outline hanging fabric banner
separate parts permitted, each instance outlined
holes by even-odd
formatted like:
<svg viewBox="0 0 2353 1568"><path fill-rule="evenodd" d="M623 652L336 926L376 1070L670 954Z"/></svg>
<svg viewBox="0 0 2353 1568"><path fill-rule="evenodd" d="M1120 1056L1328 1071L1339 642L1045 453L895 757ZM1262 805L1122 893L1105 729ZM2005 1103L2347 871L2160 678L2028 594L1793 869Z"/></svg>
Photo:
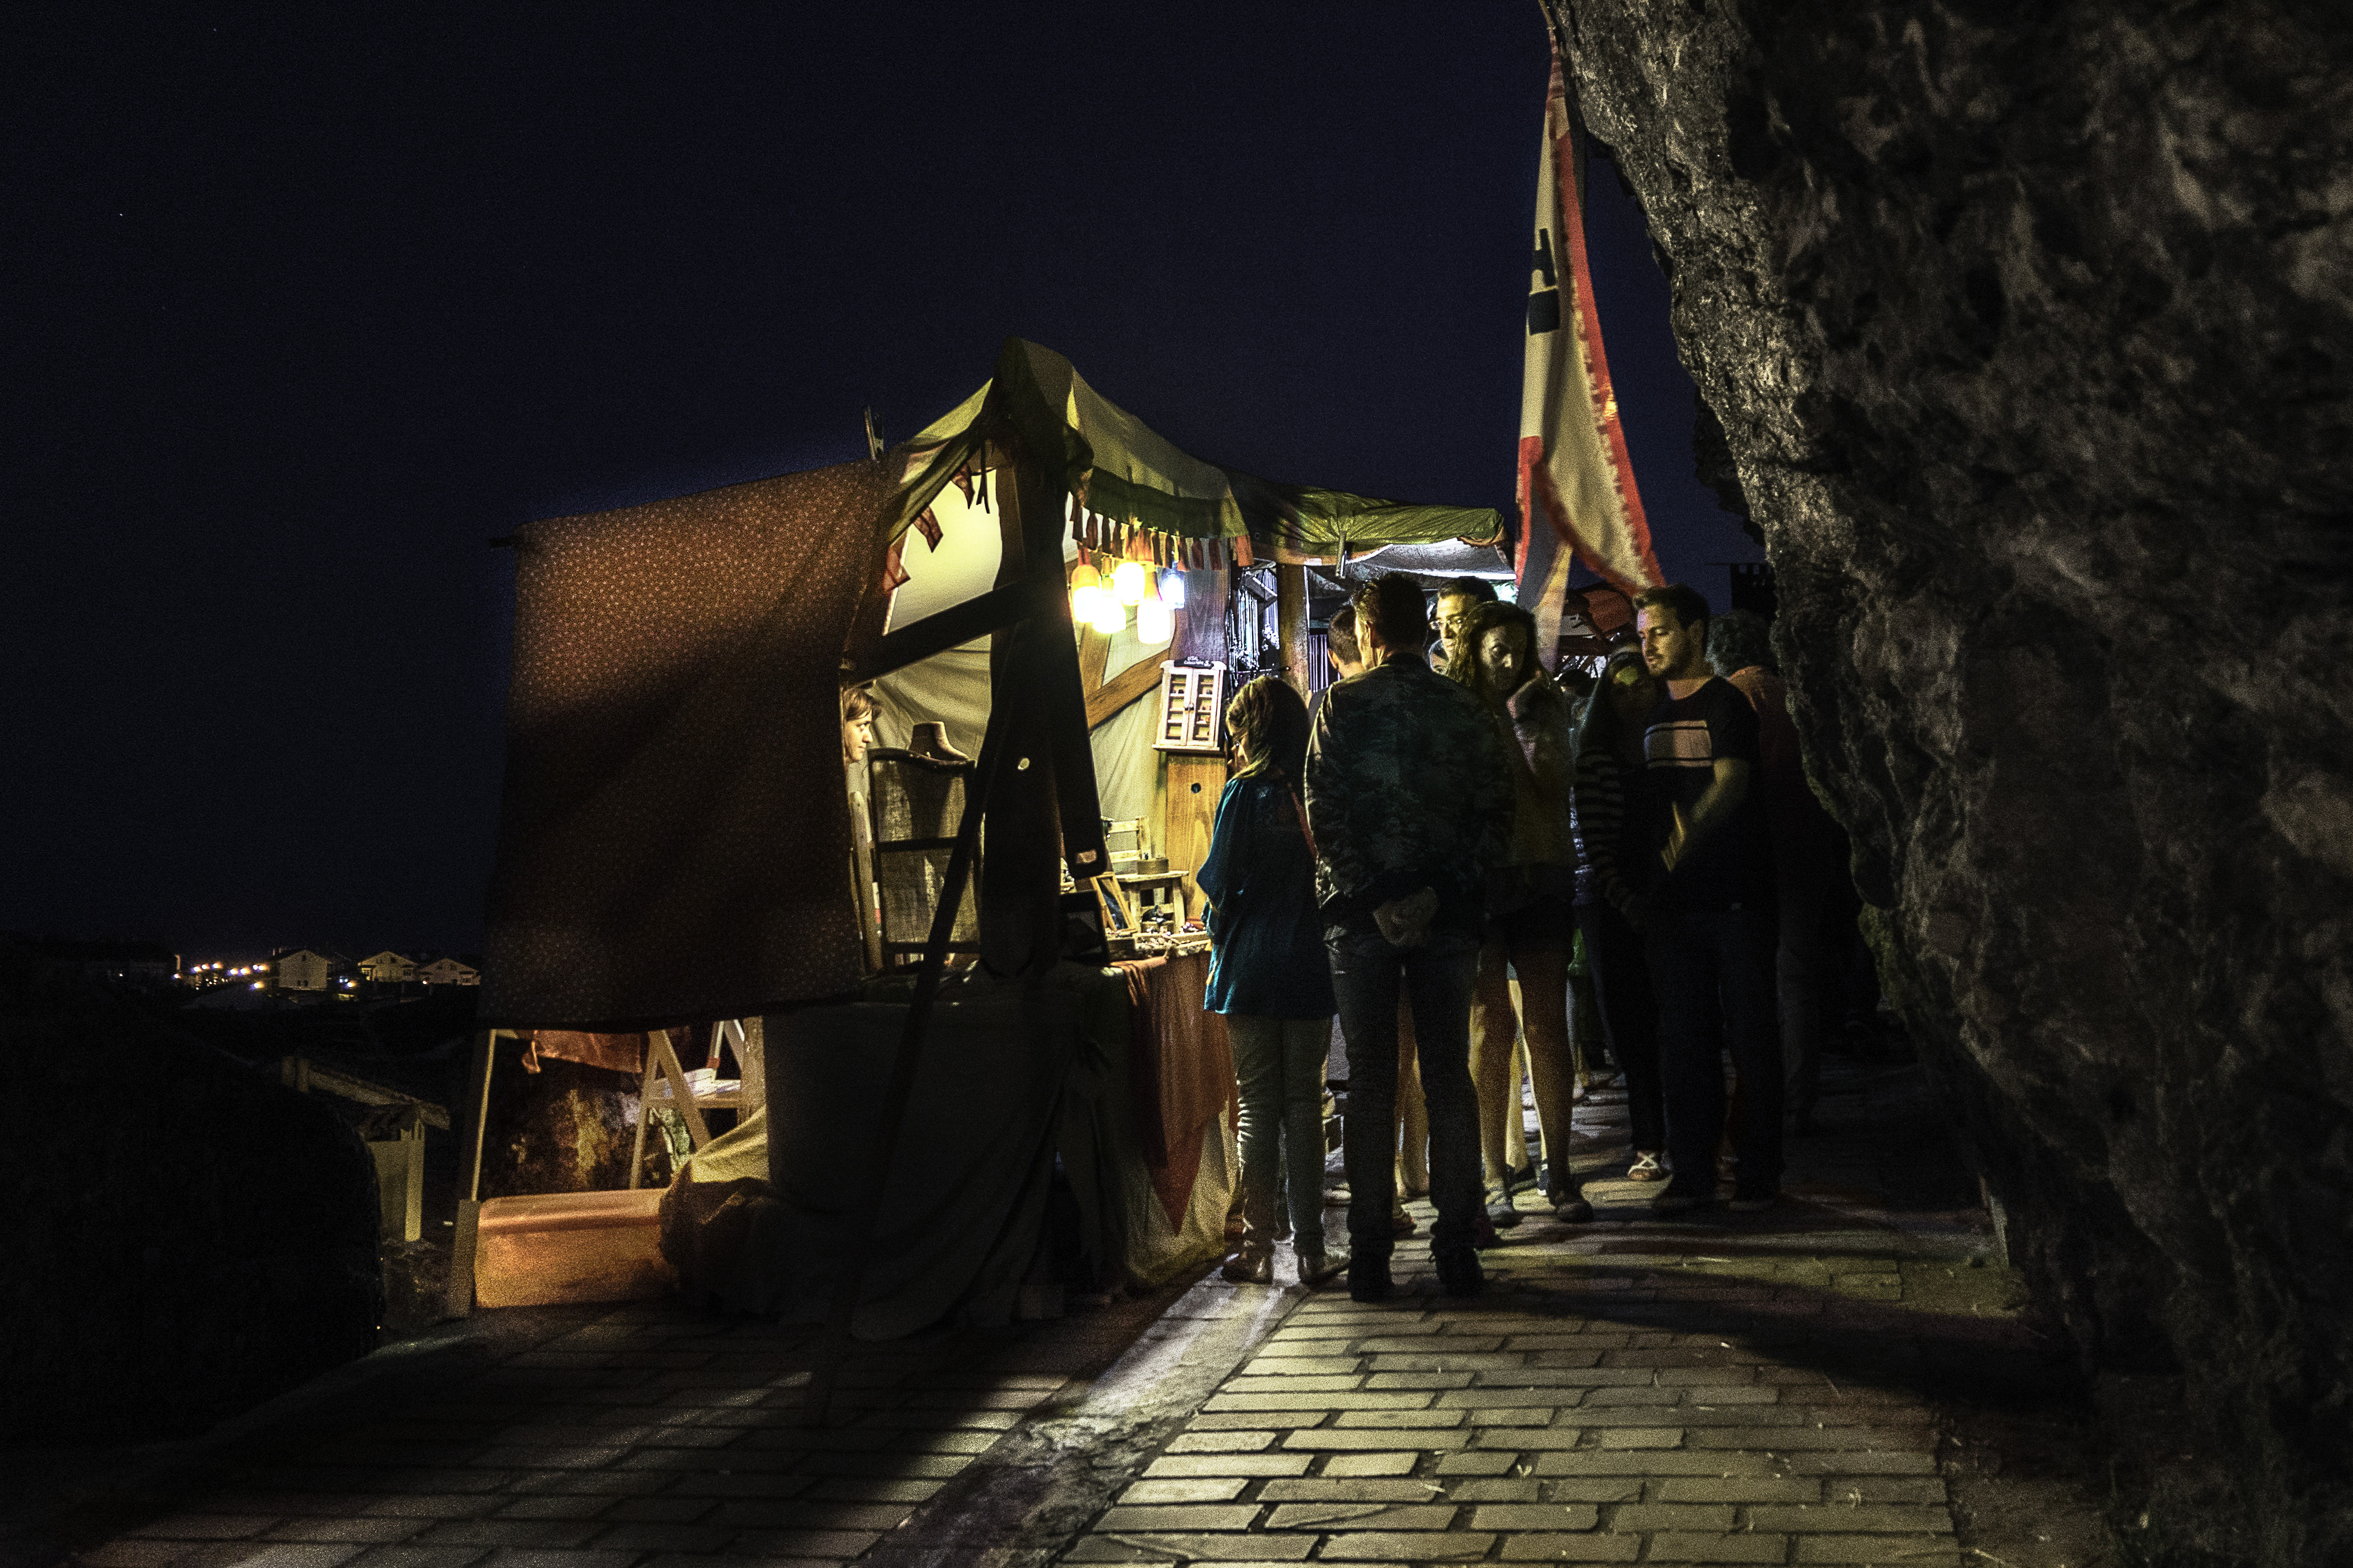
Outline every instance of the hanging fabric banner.
<svg viewBox="0 0 2353 1568"><path fill-rule="evenodd" d="M1583 227L1575 120L1556 39L1541 151L1527 313L1519 450L1518 499L1524 522L1515 568L1523 582L1522 603L1528 603L1529 542L1540 510L1563 547L1543 568L1546 581L1537 609L1544 647L1557 631L1570 551L1611 584L1630 594L1662 582L1641 501L1622 433L1593 295Z"/></svg>

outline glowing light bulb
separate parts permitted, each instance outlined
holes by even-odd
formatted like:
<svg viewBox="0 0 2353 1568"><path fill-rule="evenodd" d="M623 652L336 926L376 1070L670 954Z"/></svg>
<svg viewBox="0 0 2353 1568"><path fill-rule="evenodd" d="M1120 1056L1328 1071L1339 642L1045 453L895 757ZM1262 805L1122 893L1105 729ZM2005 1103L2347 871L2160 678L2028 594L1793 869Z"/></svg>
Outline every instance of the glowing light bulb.
<svg viewBox="0 0 2353 1568"><path fill-rule="evenodd" d="M1126 627L1126 612L1114 593L1099 593L1092 623L1095 630L1106 636L1115 635Z"/></svg>
<svg viewBox="0 0 2353 1568"><path fill-rule="evenodd" d="M1136 626L1138 639L1148 646L1168 642L1173 637L1174 623L1173 614L1165 602L1156 597L1146 597L1137 606Z"/></svg>
<svg viewBox="0 0 2353 1568"><path fill-rule="evenodd" d="M1148 575L1143 564L1132 560L1120 563L1113 574L1113 590L1118 603L1124 606L1140 603L1145 595Z"/></svg>
<svg viewBox="0 0 2353 1568"><path fill-rule="evenodd" d="M1092 565L1082 560L1071 574L1070 581L1073 622L1089 623L1095 618L1103 590L1100 576Z"/></svg>
<svg viewBox="0 0 2353 1568"><path fill-rule="evenodd" d="M1183 609L1186 604L1185 574L1180 569L1171 569L1161 574L1159 584L1161 600L1171 612Z"/></svg>

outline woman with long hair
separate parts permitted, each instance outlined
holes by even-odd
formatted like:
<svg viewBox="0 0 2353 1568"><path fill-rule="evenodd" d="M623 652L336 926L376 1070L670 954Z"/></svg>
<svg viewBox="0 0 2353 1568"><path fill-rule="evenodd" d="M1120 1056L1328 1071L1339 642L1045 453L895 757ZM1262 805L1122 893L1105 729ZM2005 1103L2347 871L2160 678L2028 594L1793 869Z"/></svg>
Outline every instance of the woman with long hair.
<svg viewBox="0 0 2353 1568"><path fill-rule="evenodd" d="M1476 694L1502 732L1513 766L1514 805L1508 852L1488 870L1488 927L1473 1004L1472 1064L1482 1114L1482 1143L1487 1157L1490 1219L1500 1226L1518 1223L1511 1200L1511 1170L1525 1151L1512 1059L1514 1042L1524 1037L1545 1152L1544 1188L1557 1218L1580 1223L1593 1216L1569 1160L1575 1073L1567 1010L1567 968L1575 933L1572 900L1575 861L1567 812L1573 769L1573 713L1536 657L1535 617L1518 605L1490 602L1470 610L1450 651L1447 674ZM1520 984L1519 1016L1514 1016L1509 979L1515 971Z"/></svg>
<svg viewBox="0 0 2353 1568"><path fill-rule="evenodd" d="M1577 852L1576 912L1606 1039L1627 1087L1633 1158L1628 1175L1641 1181L1661 1181L1666 1140L1658 1039L1658 1010L1641 934L1654 805L1643 749L1643 723L1659 693L1639 649L1626 647L1612 654L1577 732L1571 818Z"/></svg>
<svg viewBox="0 0 2353 1568"><path fill-rule="evenodd" d="M1336 1007L1314 890L1314 858L1300 795L1309 734L1305 704L1281 680L1263 676L1240 688L1225 714L1237 767L1219 801L1208 855L1196 879L1211 906L1207 923L1214 944L1205 1006L1225 1016L1238 1075L1244 1232L1239 1254L1223 1266L1224 1278L1240 1282L1271 1283L1278 1167L1284 1173L1293 1249L1302 1283L1316 1283L1347 1263L1328 1258L1324 1247L1322 1100L1326 1048Z"/></svg>

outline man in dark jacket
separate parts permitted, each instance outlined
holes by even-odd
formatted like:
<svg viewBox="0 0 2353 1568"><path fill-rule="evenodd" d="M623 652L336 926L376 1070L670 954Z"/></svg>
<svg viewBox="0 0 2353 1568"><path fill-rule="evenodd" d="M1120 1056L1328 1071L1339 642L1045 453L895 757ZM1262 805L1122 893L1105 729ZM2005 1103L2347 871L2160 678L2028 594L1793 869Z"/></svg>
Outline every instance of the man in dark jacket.
<svg viewBox="0 0 2353 1568"><path fill-rule="evenodd" d="M1483 921L1484 870L1509 832L1514 792L1499 732L1471 693L1431 669L1421 654L1430 632L1421 592L1410 578L1390 574L1365 585L1356 595L1356 630L1366 672L1331 687L1317 717L1306 771L1308 815L1317 850L1317 894L1351 1070L1345 1154L1350 1184L1351 1295L1378 1300L1390 1291L1398 1007L1400 990L1410 1000L1430 1121L1432 1198L1440 1213L1431 1236L1432 1259L1448 1291L1471 1295L1482 1282L1473 1239L1481 1202L1478 1127L1468 1066L1469 1009Z"/></svg>

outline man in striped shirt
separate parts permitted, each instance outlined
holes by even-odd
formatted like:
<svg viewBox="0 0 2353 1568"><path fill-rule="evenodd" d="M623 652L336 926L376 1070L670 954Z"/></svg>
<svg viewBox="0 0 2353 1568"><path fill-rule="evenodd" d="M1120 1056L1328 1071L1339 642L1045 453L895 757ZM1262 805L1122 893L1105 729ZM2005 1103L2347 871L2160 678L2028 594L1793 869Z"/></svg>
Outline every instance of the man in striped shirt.
<svg viewBox="0 0 2353 1568"><path fill-rule="evenodd" d="M1739 1131L1733 1208L1760 1210L1777 1200L1781 1169L1783 1073L1774 993L1776 927L1769 843L1760 805L1758 728L1756 711L1736 688L1711 674L1704 655L1709 607L1694 589L1676 584L1647 591L1634 600L1645 664L1664 689L1644 728L1645 763L1661 798L1647 932L1647 955L1660 1006L1662 1075L1673 1177L1652 1206L1664 1213L1697 1208L1715 1202L1715 1155L1725 1128L1723 1052L1730 1047L1746 1110Z"/></svg>

